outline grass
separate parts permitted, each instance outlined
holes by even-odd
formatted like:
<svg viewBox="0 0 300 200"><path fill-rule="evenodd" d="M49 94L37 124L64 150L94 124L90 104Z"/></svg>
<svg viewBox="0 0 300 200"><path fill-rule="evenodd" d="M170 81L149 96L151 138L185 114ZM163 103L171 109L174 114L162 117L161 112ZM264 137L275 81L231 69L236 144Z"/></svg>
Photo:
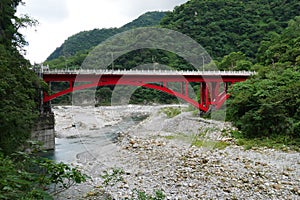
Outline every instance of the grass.
<svg viewBox="0 0 300 200"><path fill-rule="evenodd" d="M284 136L260 137L262 138L255 137L257 138L247 138L243 136L243 134L239 131L234 130L236 131L231 131L231 135L236 139L236 144L240 146L243 146L245 150L247 150L255 148L264 147L271 148L284 151L294 150L295 151L300 151L300 139L291 139Z"/></svg>
<svg viewBox="0 0 300 200"><path fill-rule="evenodd" d="M192 146L208 148L216 149L220 149L221 150L226 148L229 144L229 143L222 141L205 140L195 139L197 140L193 140L192 145L191 143Z"/></svg>
<svg viewBox="0 0 300 200"><path fill-rule="evenodd" d="M193 141L196 136L194 134L188 135L181 133L176 133L178 134L165 136L163 137L169 140L177 140L184 141L189 143Z"/></svg>
<svg viewBox="0 0 300 200"><path fill-rule="evenodd" d="M154 195L148 194L147 194L143 191L138 190L134 189L136 190L132 191L136 193L136 197L132 197L132 200L134 199L141 200L164 200L166 196L165 195L161 190L156 190Z"/></svg>
<svg viewBox="0 0 300 200"><path fill-rule="evenodd" d="M181 108L169 107L165 107L167 108L163 108L159 111L167 115L168 118L172 118L180 114L181 112Z"/></svg>
<svg viewBox="0 0 300 200"><path fill-rule="evenodd" d="M216 141L204 139L202 139L201 135L197 135L193 134L189 135L183 134L175 134L177 135L173 135L165 136L163 137L169 140L177 140L184 141L191 144L191 146L202 147L216 149L225 149L229 144L228 142L220 141Z"/></svg>

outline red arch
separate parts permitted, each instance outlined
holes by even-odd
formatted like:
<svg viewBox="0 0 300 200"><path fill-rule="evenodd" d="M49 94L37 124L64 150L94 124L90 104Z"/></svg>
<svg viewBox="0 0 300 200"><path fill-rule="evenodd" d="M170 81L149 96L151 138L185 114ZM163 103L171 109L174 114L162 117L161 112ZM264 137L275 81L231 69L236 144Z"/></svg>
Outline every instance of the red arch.
<svg viewBox="0 0 300 200"><path fill-rule="evenodd" d="M207 107L202 104L200 104L196 101L182 94L172 90L165 87L147 83L147 84L144 83L134 82L120 81L116 83L117 82L112 81L109 81L105 82L93 82L89 84L87 84L71 87L65 90L50 95L44 94L44 102L47 102L52 100L63 95L76 91L90 88L99 86L116 85L124 85L139 86L156 90L161 91L163 92L182 99L183 100L189 103L195 107L205 112L207 112L209 108L207 105ZM226 101L227 97L223 100Z"/></svg>

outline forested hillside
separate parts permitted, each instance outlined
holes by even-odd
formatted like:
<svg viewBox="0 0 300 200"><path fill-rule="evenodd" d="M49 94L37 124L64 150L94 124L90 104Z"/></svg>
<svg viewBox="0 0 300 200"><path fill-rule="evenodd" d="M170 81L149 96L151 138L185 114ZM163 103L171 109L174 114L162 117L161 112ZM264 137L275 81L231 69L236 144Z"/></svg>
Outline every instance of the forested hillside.
<svg viewBox="0 0 300 200"><path fill-rule="evenodd" d="M204 47L215 60L221 60L224 56L234 52L242 51L248 57L255 59L261 40L270 40L276 34L280 33L287 25L288 21L296 16L300 15L300 1L296 0L285 1L279 0L275 0L271 1L267 0L245 0L241 1L231 0L227 1L221 0L210 0L206 1L192 0L176 8L171 12L162 20L161 25L164 27L179 31L191 37Z"/></svg>
<svg viewBox="0 0 300 200"><path fill-rule="evenodd" d="M106 39L118 33L134 28L143 27L154 26L158 25L161 20L165 15L165 12L147 12L131 22L119 28L100 29L96 29L88 31L84 31L74 35L70 37L59 47L47 58L47 62L48 61L62 57L66 58L73 56L77 53L78 56L85 53L102 42Z"/></svg>
<svg viewBox="0 0 300 200"><path fill-rule="evenodd" d="M166 16L164 17L165 13L155 12L147 13L130 23L118 29L106 29L87 31L72 36L60 47L49 56L47 64L54 68L79 68L92 47L97 45L104 40L113 35L122 31L137 27L157 25L159 23L161 27L167 28L178 31L191 37L204 47L205 49L219 65L220 69L225 69L229 68L227 63L236 58L242 60L235 69L246 69L256 62L257 54L261 41L269 41L281 32L286 27L289 20L300 14L300 2L296 0L286 1L279 0L273 1L269 1L265 0L261 1L235 1L211 0L205 1L191 0L184 4L175 8L172 12L168 12ZM190 67L176 56L167 52L145 50L125 55L114 63L117 67L128 69L150 61L154 57L156 62L176 68L187 69ZM233 53L221 63L223 58L231 53Z"/></svg>
<svg viewBox="0 0 300 200"><path fill-rule="evenodd" d="M160 26L178 31L190 36L206 48L217 62L220 69L244 70L255 70L258 74L251 77L246 81L234 84L230 89L231 98L227 102L227 107L222 111L238 130L230 132L237 140L231 140L239 144L244 144L246 140L253 139L255 146L263 141L269 141L261 145L273 147L279 144L286 150L292 150L285 147L296 146L295 150L300 150L300 4L299 0L277 0L267 1L247 0L239 1L209 0L203 1L191 0L184 4L177 7L162 19ZM22 0L0 0L0 7L0 173L0 199L52 199L49 192L56 189L69 188L70 184L83 182L87 178L78 170L62 163L56 163L52 161L19 151L24 149L24 144L30 137L32 128L39 114L41 90L46 90L43 83L30 68L30 63L22 56L23 48L26 42L18 30L22 27L34 26L37 22L26 16L16 17L16 9ZM121 29L103 29L99 30L86 31L71 37L49 57L54 59L47 62L53 68L74 68L79 67L91 49L100 42L117 33ZM134 51L118 58L115 63L116 68L127 69L145 63L156 62L182 69L188 69L189 65L173 53L154 49L147 49ZM147 103L151 102L168 103L173 103L177 100L161 92L139 87L132 96L129 103ZM131 23L124 26L122 31L136 27L157 25L165 13L148 13ZM110 104L113 87L97 87L96 96L99 105ZM118 98L122 100L122 94L126 94L128 90L124 87L119 94ZM292 188L292 192L298 192L298 188ZM276 183L276 190L282 186Z"/></svg>

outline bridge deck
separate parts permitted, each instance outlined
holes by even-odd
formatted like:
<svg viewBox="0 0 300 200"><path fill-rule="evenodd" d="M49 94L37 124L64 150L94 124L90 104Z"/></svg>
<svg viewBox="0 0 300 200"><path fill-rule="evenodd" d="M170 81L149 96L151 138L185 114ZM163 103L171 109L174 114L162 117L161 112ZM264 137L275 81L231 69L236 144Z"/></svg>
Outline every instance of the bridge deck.
<svg viewBox="0 0 300 200"><path fill-rule="evenodd" d="M51 70L43 71L43 74L90 74L101 75L99 74L106 75L174 75L191 76L195 75L196 76L250 76L255 74L255 72L253 71L186 71L180 70L182 71L170 70L113 70L103 69L105 70L97 69L86 69L74 70L64 69L60 70L54 69L56 70Z"/></svg>

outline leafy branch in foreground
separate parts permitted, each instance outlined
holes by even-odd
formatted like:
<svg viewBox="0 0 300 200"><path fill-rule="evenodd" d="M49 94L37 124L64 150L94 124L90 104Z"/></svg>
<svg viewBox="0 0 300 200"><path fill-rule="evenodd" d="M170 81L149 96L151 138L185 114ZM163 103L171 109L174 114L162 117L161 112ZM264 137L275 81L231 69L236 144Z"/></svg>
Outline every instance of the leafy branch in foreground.
<svg viewBox="0 0 300 200"><path fill-rule="evenodd" d="M79 168L72 168L63 163L55 163L54 161L44 158L21 152L13 154L9 157L0 153L0 199L53 199L53 196L67 189L77 183L81 183L86 181L88 177L80 172Z"/></svg>

